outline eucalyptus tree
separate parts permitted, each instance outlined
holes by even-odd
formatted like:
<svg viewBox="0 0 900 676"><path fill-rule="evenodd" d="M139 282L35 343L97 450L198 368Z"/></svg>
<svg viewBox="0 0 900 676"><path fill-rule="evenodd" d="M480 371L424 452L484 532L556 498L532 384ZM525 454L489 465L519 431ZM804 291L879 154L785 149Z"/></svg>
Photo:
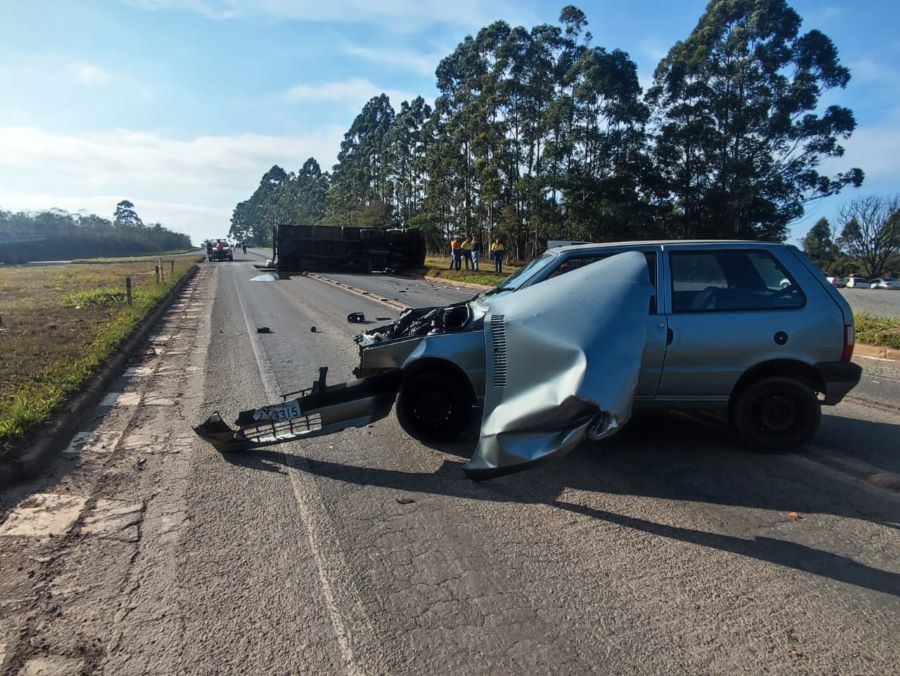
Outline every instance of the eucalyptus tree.
<svg viewBox="0 0 900 676"><path fill-rule="evenodd" d="M273 165L262 177L257 188L249 199L238 204L233 211L229 233L233 237L243 240L251 239L258 244L266 244L271 242L271 230L278 222L278 214L276 209L277 201L281 186L290 179L288 174L281 166Z"/></svg>
<svg viewBox="0 0 900 676"><path fill-rule="evenodd" d="M143 221L137 213L135 206L130 200L121 200L116 206L113 222L116 227L127 227L140 228L144 227Z"/></svg>
<svg viewBox="0 0 900 676"><path fill-rule="evenodd" d="M394 210L400 223L405 226L419 212L424 195L425 161L427 138L423 133L423 127L432 113L431 108L420 95L411 102L404 101L385 137L386 157L394 202Z"/></svg>
<svg viewBox="0 0 900 676"><path fill-rule="evenodd" d="M680 236L783 238L787 223L802 214L806 200L835 194L847 185L860 186L864 172L854 168L830 177L819 172L822 159L843 155L840 139L847 139L857 125L851 110L834 104L820 110L821 95L829 89L845 87L850 77L830 39L816 29L800 34L801 17L782 0L712 0L688 40L676 43L658 66L647 101L653 106L658 126L655 151L656 162L663 169L674 206L673 233Z"/></svg>
<svg viewBox="0 0 900 676"><path fill-rule="evenodd" d="M387 136L395 117L395 112L386 93L369 99L343 138L326 200L326 221L341 225L355 224L362 214L374 214L371 205L375 203L385 205L386 209L376 209L379 213L389 214L393 198L388 169Z"/></svg>
<svg viewBox="0 0 900 676"><path fill-rule="evenodd" d="M834 241L831 227L827 218L821 217L812 227L801 241L804 252L822 270L828 272L832 271L840 255L840 250Z"/></svg>

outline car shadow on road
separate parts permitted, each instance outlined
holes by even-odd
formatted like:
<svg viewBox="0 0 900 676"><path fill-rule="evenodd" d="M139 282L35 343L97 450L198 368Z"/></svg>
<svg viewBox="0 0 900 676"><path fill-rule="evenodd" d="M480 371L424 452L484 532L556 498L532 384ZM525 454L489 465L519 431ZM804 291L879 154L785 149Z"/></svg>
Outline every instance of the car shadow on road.
<svg viewBox="0 0 900 676"><path fill-rule="evenodd" d="M900 597L900 575L860 563L850 558L786 540L769 537L742 537L658 523L560 499L565 489L772 510L787 514L829 514L866 521L897 529L900 521L899 503L828 473L814 475L792 460L798 455L763 455L742 451L728 430L714 420L692 415L655 413L638 416L621 434L600 444L581 446L564 459L531 471L477 483L466 478L461 468L474 449L474 441L434 446L437 450L460 457L460 461L446 459L436 472L424 473L350 465L321 459L295 456L291 464L314 475L358 485L376 486L420 493L496 502L540 503L646 533L772 563ZM289 460L282 452L264 449L223 456L234 465L268 471L282 471Z"/></svg>

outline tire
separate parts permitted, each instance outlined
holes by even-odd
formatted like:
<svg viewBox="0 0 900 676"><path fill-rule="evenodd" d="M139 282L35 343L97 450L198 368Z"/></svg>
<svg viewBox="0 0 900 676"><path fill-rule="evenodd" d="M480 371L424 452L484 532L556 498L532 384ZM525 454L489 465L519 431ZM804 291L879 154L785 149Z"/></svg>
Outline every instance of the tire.
<svg viewBox="0 0 900 676"><path fill-rule="evenodd" d="M443 373L431 371L413 375L402 384L396 405L397 416L402 428L411 436L422 441L451 441L459 437L465 430L468 424L472 408L471 398L459 380Z"/></svg>
<svg viewBox="0 0 900 676"><path fill-rule="evenodd" d="M776 376L763 378L751 384L739 395L732 412L732 421L739 436L749 447L766 452L783 452L800 446L810 440L817 430L821 419L821 406L814 391L804 383L791 377Z"/></svg>

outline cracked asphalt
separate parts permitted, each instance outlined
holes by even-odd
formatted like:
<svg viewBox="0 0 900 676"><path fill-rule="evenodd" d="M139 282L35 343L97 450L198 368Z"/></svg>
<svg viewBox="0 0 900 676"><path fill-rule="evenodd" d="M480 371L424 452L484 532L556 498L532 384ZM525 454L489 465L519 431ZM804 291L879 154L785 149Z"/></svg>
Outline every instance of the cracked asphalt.
<svg viewBox="0 0 900 676"><path fill-rule="evenodd" d="M393 415L364 429L224 457L195 437L190 428L216 409L226 418L309 384L326 365L331 383L350 380L357 355L346 313L362 310L370 322L397 312L308 278L259 283L249 260L204 266L79 438L42 479L2 494L0 506L0 669L5 673L582 673L896 673L900 658L900 457L895 364L861 362L879 387L824 413L822 431L806 451L776 456L746 453L716 415L642 414L619 435L599 445L584 445L560 462L531 471L475 485L460 470L475 441L427 447L403 435ZM441 303L466 293L383 278L400 296Z"/></svg>

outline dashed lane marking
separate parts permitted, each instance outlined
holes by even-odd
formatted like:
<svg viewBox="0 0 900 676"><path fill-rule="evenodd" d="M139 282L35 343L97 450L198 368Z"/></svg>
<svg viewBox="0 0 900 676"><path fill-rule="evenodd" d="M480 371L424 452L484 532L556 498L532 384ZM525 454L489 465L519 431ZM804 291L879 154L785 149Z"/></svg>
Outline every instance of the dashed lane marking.
<svg viewBox="0 0 900 676"><path fill-rule="evenodd" d="M0 527L0 536L17 536L46 537L63 535L69 530L78 518L87 501L85 497L44 493L37 493L30 496L19 504L8 516Z"/></svg>
<svg viewBox="0 0 900 676"><path fill-rule="evenodd" d="M139 405L141 400L141 393L137 392L109 392L103 399L100 404L101 407L134 406Z"/></svg>
<svg viewBox="0 0 900 676"><path fill-rule="evenodd" d="M292 489L307 537L307 546L313 555L326 609L334 630L345 671L349 674L360 674L364 672L356 662L350 641L349 631L336 601L333 584L328 574L329 565L322 551L324 540L333 534L329 516L322 503L321 496L314 482L305 474L306 481L302 481L300 468L292 454L283 453L286 463L293 471L289 472ZM275 389L276 378L267 361L258 340L239 285L233 276L235 292L246 326L248 335L266 395L270 401L277 401L279 397ZM339 546L335 544L329 547L332 556L331 567L337 567L340 574L337 579L350 580ZM348 589L350 596L349 601L362 611L362 601L354 595L355 589ZM371 627L359 627L371 635ZM358 617L365 618L363 612L353 613ZM315 510L316 518L312 517Z"/></svg>
<svg viewBox="0 0 900 676"><path fill-rule="evenodd" d="M77 457L86 454L106 454L114 450L122 435L122 431L103 431L96 430L92 431L85 431L77 433L70 443L62 452L63 456L70 457Z"/></svg>
<svg viewBox="0 0 900 676"><path fill-rule="evenodd" d="M80 532L84 534L117 539L125 541L136 541L139 536L139 526L143 518L144 503L129 503L117 500L99 499L91 513L86 515L80 527Z"/></svg>
<svg viewBox="0 0 900 676"><path fill-rule="evenodd" d="M150 394L148 394L143 401L143 405L150 406L174 406L176 402L173 399Z"/></svg>

